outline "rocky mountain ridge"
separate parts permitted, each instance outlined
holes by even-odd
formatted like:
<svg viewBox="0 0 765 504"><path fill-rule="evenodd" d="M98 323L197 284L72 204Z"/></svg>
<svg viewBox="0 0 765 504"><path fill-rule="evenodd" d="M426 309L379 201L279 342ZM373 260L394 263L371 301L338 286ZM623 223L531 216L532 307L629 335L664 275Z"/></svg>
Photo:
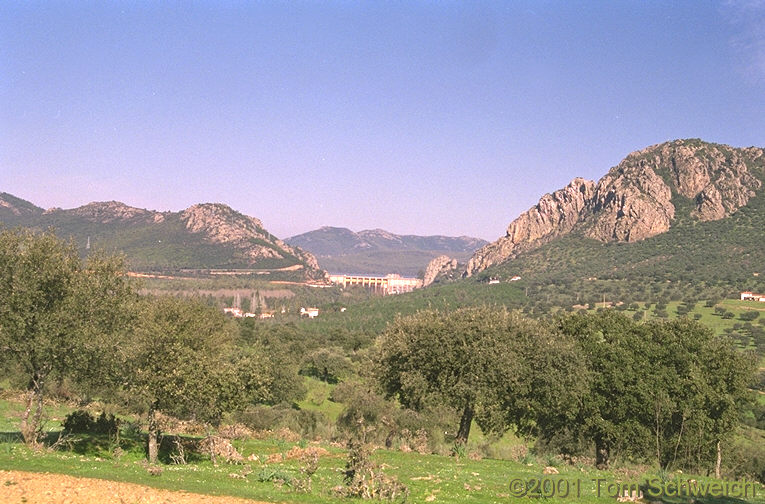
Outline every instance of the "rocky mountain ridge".
<svg viewBox="0 0 765 504"><path fill-rule="evenodd" d="M693 139L673 141L655 145L630 154L597 182L576 178L564 188L543 196L537 204L510 223L505 236L479 249L468 262L464 276L469 276L570 233L578 233L601 242L637 242L665 232L680 218L707 221L723 219L743 206L762 188L765 177L765 152L758 147L738 148ZM678 207L691 209L685 215L678 215Z"/></svg>
<svg viewBox="0 0 765 504"><path fill-rule="evenodd" d="M72 209L53 208L45 211L26 201L6 193L0 193L0 223L8 227L19 226L44 229L53 226L61 236L71 236L80 245L92 240L96 246L123 251L132 265L140 269L205 269L255 269L300 271L304 279L321 280L326 278L326 272L319 267L315 257L297 247L290 246L267 231L259 219L242 214L223 204L217 203L196 204L180 212L161 212L133 207L117 201L95 202Z"/></svg>

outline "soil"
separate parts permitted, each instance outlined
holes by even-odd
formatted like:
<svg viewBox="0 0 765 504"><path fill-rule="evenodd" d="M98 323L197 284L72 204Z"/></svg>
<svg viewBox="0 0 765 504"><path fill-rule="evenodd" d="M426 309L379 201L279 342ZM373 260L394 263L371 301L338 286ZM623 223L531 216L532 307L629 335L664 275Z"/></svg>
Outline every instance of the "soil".
<svg viewBox="0 0 765 504"><path fill-rule="evenodd" d="M7 504L38 503L43 504L89 504L94 503L143 504L268 504L240 498L205 495L159 489L128 483L55 474L0 470L0 502Z"/></svg>

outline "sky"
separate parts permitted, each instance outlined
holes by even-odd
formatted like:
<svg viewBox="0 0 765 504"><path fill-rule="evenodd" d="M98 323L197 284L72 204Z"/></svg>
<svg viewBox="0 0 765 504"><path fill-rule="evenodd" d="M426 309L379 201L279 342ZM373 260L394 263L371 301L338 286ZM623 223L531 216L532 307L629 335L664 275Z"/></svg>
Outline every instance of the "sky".
<svg viewBox="0 0 765 504"><path fill-rule="evenodd" d="M74 208L92 201L116 200L142 208L177 211L199 202L220 202L261 219L268 230L282 238L328 225L356 230L378 228L401 234L469 235L491 240L503 235L508 224L542 197L579 176L597 180L631 151L676 138L695 138L737 146L765 146L765 0L611 1L262 1L257 2L63 1L10 0L0 3L0 189L44 207Z"/></svg>

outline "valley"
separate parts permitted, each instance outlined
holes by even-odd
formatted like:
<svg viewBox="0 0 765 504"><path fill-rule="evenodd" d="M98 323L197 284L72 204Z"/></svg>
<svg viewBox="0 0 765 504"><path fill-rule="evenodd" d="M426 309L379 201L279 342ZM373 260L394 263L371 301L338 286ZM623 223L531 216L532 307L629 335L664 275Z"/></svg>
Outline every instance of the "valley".
<svg viewBox="0 0 765 504"><path fill-rule="evenodd" d="M631 483L647 493L650 481L668 481L681 471L700 484L722 481L761 481L765 426L765 302L742 300L742 292L765 292L765 171L762 151L686 140L653 146L630 155L597 183L578 178L511 222L505 237L491 244L470 238L426 237L328 227L285 240L273 236L260 221L219 203L195 205L181 212L154 212L115 202L93 203L70 210L43 210L15 196L1 193L0 292L10 301L0 311L1 340L20 357L31 351L30 340L46 351L82 357L58 361L49 382L41 389L40 423L35 433L20 427L34 408L21 360L4 359L0 395L0 468L15 471L43 471L139 484L144 486L275 502L345 502L359 492L376 492L380 499L403 502L525 502L507 482L517 480L526 485L543 478L579 484L577 502L612 502L615 496L599 493L596 481ZM70 337L50 340L44 331L23 339L18 319L40 313ZM56 272L58 300L41 305L51 285L33 273L49 267ZM8 492L22 488L23 473L2 473ZM595 416L606 418L614 440L604 446ZM22 259L37 246L50 251L35 256L36 267ZM469 389L483 395L470 405L459 399ZM706 403L727 404L715 418ZM661 494L661 502L693 502ZM736 502L764 502L759 493ZM357 274L330 274L334 265ZM167 382L143 381L168 372ZM719 437L711 437L702 425L714 425ZM377 479L352 479L349 470ZM596 411L605 400L619 405ZM92 338L81 341L73 327Z"/></svg>

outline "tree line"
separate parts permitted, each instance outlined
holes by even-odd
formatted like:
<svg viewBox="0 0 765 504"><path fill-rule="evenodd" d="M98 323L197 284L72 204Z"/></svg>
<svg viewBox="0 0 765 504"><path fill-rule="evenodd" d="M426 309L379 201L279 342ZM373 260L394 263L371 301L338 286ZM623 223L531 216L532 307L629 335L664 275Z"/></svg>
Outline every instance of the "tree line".
<svg viewBox="0 0 765 504"><path fill-rule="evenodd" d="M225 414L256 403L272 404L299 399L305 393L296 364L279 352L280 344L292 353L306 353L301 372L329 382L347 379L358 366L367 382L408 411L422 412L445 407L456 413L455 444L466 445L474 421L484 433L503 434L509 431L535 439L537 445L571 456L594 453L597 466L607 468L614 458L651 461L664 468L720 469L721 460L734 435L756 368L754 355L735 350L729 338L716 336L698 322L686 319L639 322L611 309L592 314L564 314L536 320L517 312L495 307L472 307L448 311L424 310L391 322L364 353L370 339L327 335L344 343L340 346L315 349L305 347L305 338L286 325L276 334L255 330L252 320L236 324L219 310L195 299L139 296L125 272L124 258L94 252L83 261L73 244L60 240L52 232L0 231L0 364L26 394L20 429L26 443L39 444L44 394L55 381L70 380L82 395L127 404L147 415L147 457L156 462L159 436L158 412L217 426ZM355 366L342 352L352 353L361 364ZM353 404L340 417L352 417Z"/></svg>

